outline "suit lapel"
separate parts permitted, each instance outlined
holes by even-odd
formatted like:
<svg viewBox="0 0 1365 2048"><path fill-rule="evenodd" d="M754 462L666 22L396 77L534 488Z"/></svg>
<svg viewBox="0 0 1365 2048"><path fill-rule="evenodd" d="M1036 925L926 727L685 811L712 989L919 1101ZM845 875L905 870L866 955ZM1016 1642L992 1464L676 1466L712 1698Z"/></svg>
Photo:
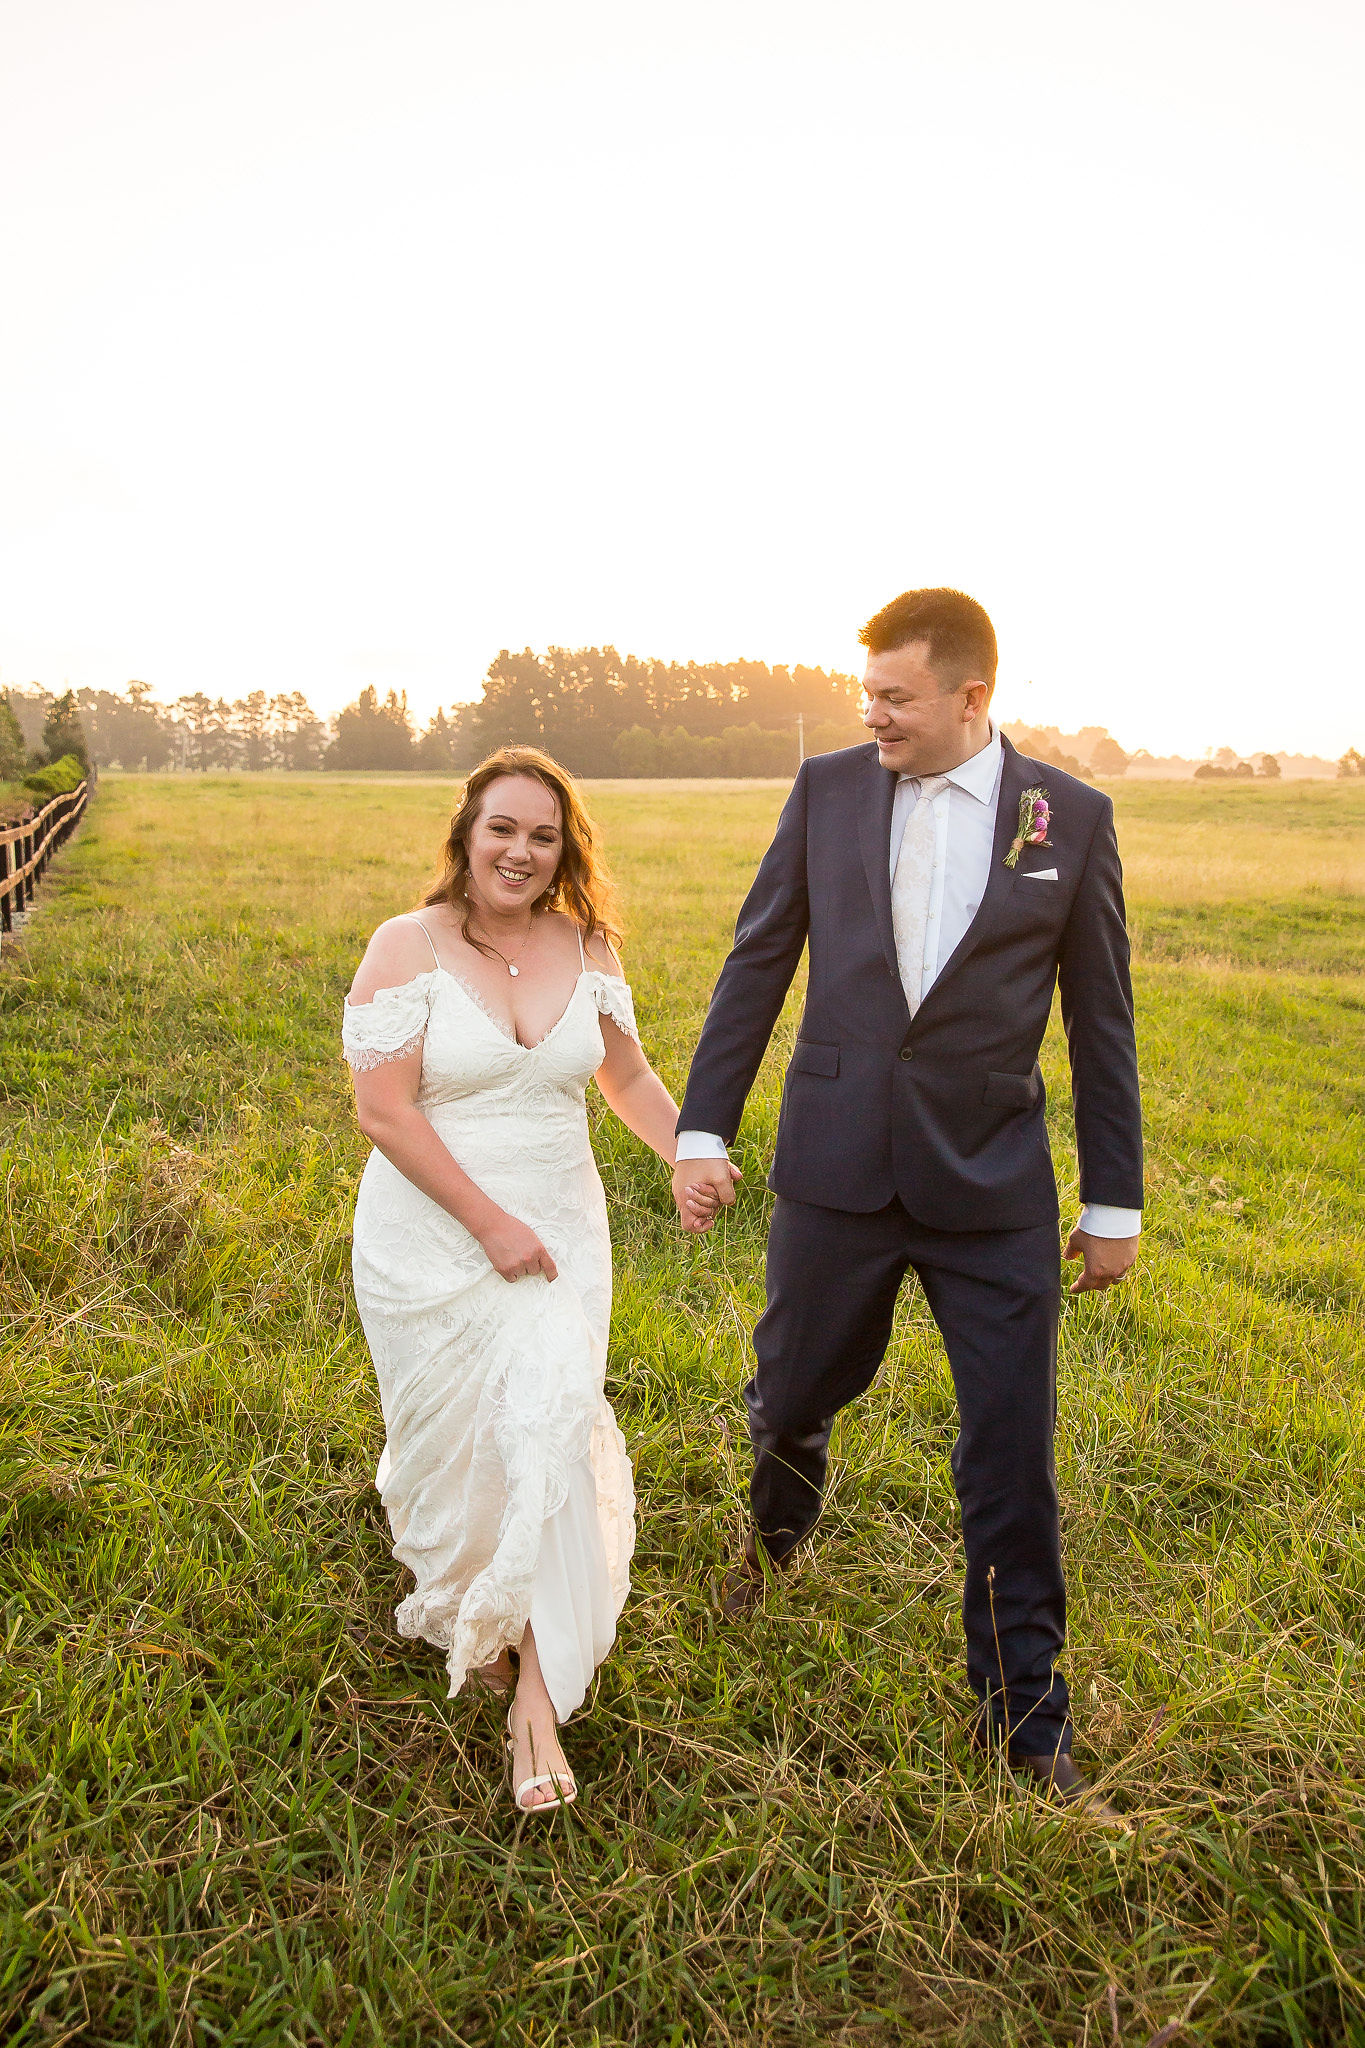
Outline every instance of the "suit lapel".
<svg viewBox="0 0 1365 2048"><path fill-rule="evenodd" d="M1003 758L989 873L979 906L969 926L920 1005L917 1018L938 999L945 984L977 947L1009 916L1016 871L1005 866L1005 859L1016 831L1020 799L1029 779L1022 757L1008 739L1001 734Z"/></svg>
<svg viewBox="0 0 1365 2048"><path fill-rule="evenodd" d="M881 767L875 744L870 750L863 773L863 791L858 810L858 828L863 863L871 893L878 931L887 962L899 988L900 982L892 916L890 872L890 835L895 790L898 778L894 772Z"/></svg>

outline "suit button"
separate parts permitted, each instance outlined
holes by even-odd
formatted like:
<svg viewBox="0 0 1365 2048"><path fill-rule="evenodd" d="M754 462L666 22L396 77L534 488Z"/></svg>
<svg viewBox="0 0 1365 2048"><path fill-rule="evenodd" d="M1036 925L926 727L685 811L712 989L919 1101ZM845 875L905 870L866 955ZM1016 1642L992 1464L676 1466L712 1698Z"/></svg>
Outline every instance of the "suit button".
<svg viewBox="0 0 1365 2048"><path fill-rule="evenodd" d="M913 1058L913 1049L909 1046L904 1046L900 1049L899 1056L900 1060L904 1062L909 1061Z"/></svg>

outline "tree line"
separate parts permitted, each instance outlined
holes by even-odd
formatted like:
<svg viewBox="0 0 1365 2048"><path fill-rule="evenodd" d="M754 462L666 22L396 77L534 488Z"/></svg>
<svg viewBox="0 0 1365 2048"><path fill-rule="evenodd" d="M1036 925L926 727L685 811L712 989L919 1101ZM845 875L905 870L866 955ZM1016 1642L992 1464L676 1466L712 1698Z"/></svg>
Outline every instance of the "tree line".
<svg viewBox="0 0 1365 2048"><path fill-rule="evenodd" d="M499 744L540 744L573 772L584 775L775 775L794 771L799 755L857 743L861 737L858 679L803 666L790 669L750 661L678 664L631 657L606 649L501 652L489 668L478 700L439 709L420 727L403 693L367 688L330 721L316 715L301 692L271 695L258 690L233 701L196 692L162 704L145 682L133 681L122 691L82 689L65 693L92 762L129 770L466 770ZM30 757L42 750L41 730L54 698L34 685L3 696Z"/></svg>
<svg viewBox="0 0 1365 2048"><path fill-rule="evenodd" d="M830 751L863 741L859 678L818 668L771 666L760 662L672 663L623 655L609 648L502 651L486 672L479 699L441 709L419 726L403 693L368 688L330 720L316 715L303 694L254 691L232 701L197 692L159 703L147 682L131 681L123 692L79 688L56 698L37 686L0 692L0 784L52 759L53 738L88 764L143 771L303 770L463 772L503 743L539 744L573 772L587 776L779 776L793 773L801 755ZM1075 736L1018 724L1006 728L1024 752L1085 778L1123 774L1130 759L1102 727L1085 727ZM1224 748L1200 775L1250 778L1259 772ZM1340 776L1360 776L1365 764L1353 748L1337 764ZM1262 755L1259 778L1276 776L1279 762Z"/></svg>
<svg viewBox="0 0 1365 2048"><path fill-rule="evenodd" d="M55 700L35 685L27 690L10 689L3 697L31 752L45 747L43 725L54 702L64 705L80 730L79 752L97 767L113 766L133 770L252 768L297 769L318 767L332 735L329 726L314 713L300 692L272 697L259 690L233 702L194 692L168 704L157 702L148 683L133 680L123 692L82 688Z"/></svg>
<svg viewBox="0 0 1365 2048"><path fill-rule="evenodd" d="M1194 769L1194 778L1202 780L1223 779L1249 780L1253 779L1274 780L1280 779L1282 772L1278 757L1269 753L1261 755L1259 771L1250 760L1236 760L1230 764L1219 761L1205 761Z"/></svg>

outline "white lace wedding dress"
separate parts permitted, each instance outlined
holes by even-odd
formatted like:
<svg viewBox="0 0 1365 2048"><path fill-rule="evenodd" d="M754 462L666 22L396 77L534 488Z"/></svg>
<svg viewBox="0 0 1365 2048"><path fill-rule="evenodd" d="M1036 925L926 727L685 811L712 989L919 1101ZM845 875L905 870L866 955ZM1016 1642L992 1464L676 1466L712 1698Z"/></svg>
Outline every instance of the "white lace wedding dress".
<svg viewBox="0 0 1365 2048"><path fill-rule="evenodd" d="M397 1610L399 1632L443 1649L453 1696L469 1672L519 1644L529 1619L550 1696L562 1721L577 1709L616 1632L634 1543L634 1499L630 1459L603 1389L613 1273L605 1201L589 1142L584 1090L605 1056L599 1014L636 1037L631 991L621 978L584 967L563 1015L537 1044L523 1047L457 975L438 964L404 985L379 991L370 1004L345 1007L342 1043L351 1066L365 1068L423 1050L418 1106L464 1171L503 1208L535 1230L557 1264L558 1278L501 1279L474 1238L376 1150L365 1167L354 1220L353 1267L356 1298L379 1384L388 1441L375 1479L393 1532L395 1554L417 1581Z"/></svg>

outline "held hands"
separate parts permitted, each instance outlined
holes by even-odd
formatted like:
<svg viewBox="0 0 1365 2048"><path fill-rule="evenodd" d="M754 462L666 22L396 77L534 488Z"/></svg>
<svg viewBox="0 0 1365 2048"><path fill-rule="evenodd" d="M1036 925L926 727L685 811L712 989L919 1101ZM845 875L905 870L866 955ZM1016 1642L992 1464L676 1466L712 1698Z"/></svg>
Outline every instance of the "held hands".
<svg viewBox="0 0 1365 2048"><path fill-rule="evenodd" d="M1076 1228L1069 1237L1063 1255L1066 1260L1083 1259L1083 1268L1068 1290L1072 1296L1085 1291L1105 1289L1120 1282L1136 1261L1140 1238L1102 1238Z"/></svg>
<svg viewBox="0 0 1365 2048"><path fill-rule="evenodd" d="M734 1186L743 1178L739 1170L725 1158L679 1160L673 1171L672 1190L682 1228L700 1234L710 1229L721 1205L732 1206L735 1200Z"/></svg>
<svg viewBox="0 0 1365 2048"><path fill-rule="evenodd" d="M557 1268L548 1251L534 1232L526 1225L503 1211L498 1211L487 1229L479 1235L479 1241L494 1268L504 1280L510 1282L538 1273L551 1282L557 1278Z"/></svg>

